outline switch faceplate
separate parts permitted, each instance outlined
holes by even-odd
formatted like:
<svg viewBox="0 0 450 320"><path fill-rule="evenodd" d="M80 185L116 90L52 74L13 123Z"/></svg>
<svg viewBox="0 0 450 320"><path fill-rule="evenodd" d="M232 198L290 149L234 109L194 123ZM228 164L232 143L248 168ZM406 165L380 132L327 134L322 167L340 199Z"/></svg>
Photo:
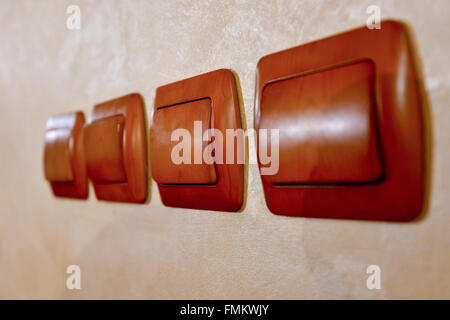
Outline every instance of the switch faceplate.
<svg viewBox="0 0 450 320"><path fill-rule="evenodd" d="M153 178L156 182L164 184L215 184L217 181L216 172L213 163L208 164L203 161L203 152L210 139L202 139L207 136L207 130L211 128L211 99L202 99L195 101L185 103L164 108L157 109L154 114L153 119L153 130L158 134L152 135L151 144L158 156L153 158L152 167ZM190 148L183 148L185 143L189 144ZM183 154L187 149L190 153Z"/></svg>
<svg viewBox="0 0 450 320"><path fill-rule="evenodd" d="M274 175L262 175L262 179L273 184L299 184L320 183L324 184L343 183L366 183L381 180L383 173L376 121L375 71L373 63L369 60L359 62L271 83L265 86L262 93L260 128L270 130L279 128L279 172Z"/></svg>
<svg viewBox="0 0 450 320"><path fill-rule="evenodd" d="M421 91L408 33L404 25L394 21L382 21L380 30L370 30L365 27L263 57L258 64L255 100L255 129L280 129L279 172L272 176L262 176L265 198L269 209L275 214L300 217L335 218L398 221L410 221L421 213L424 204L425 176L425 135ZM260 169L264 168L264 164L259 162ZM258 151L261 146L257 140Z"/></svg>
<svg viewBox="0 0 450 320"><path fill-rule="evenodd" d="M96 105L89 123L85 127L85 135L84 140L88 172L88 176L92 180L97 198L101 200L140 203L145 201L147 194L147 167L145 126L142 99L139 94L131 94Z"/></svg>
<svg viewBox="0 0 450 320"><path fill-rule="evenodd" d="M224 211L238 211L243 203L244 179L244 163L237 161L237 150L243 151L244 147L243 137L239 137L235 140L234 155L234 161L228 162L219 159L219 154L226 156L226 143L216 149L211 161L206 161L204 156L199 164L174 164L171 154L176 144L170 138L175 129L179 127L185 128L189 133L195 132L193 121L202 120L200 131L204 131L208 128L216 130L225 136L227 129L242 129L240 117L240 109L236 83L233 73L229 70L221 69L160 87L156 90L155 105L150 130L150 152L152 173L158 185L162 201L167 206L197 209ZM194 134L189 142L194 145L195 139L199 143L202 138ZM205 142L209 143L210 138L206 138L201 145L204 151Z"/></svg>

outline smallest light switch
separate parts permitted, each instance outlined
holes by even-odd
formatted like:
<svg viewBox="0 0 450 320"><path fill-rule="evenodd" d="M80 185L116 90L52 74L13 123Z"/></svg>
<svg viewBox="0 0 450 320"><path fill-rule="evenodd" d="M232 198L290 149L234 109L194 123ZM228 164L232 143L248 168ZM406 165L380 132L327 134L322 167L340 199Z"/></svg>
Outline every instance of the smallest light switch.
<svg viewBox="0 0 450 320"><path fill-rule="evenodd" d="M45 135L46 144L45 145L44 156L45 176L48 181L57 182L69 182L73 181L73 175L71 163L70 145L71 135L71 130L68 128L61 128L47 131Z"/></svg>
<svg viewBox="0 0 450 320"><path fill-rule="evenodd" d="M80 111L54 116L48 119L46 127L43 163L45 178L49 183L55 196L72 198L85 199L88 197L88 185L83 146L83 128L85 121L84 114Z"/></svg>
<svg viewBox="0 0 450 320"><path fill-rule="evenodd" d="M208 98L184 103L157 109L154 113L151 140L152 152L158 153L152 159L152 174L155 181L164 184L215 184L217 180L214 164L208 164L204 162L203 151L205 147L209 142L203 140L203 136L206 131L211 128L211 100Z"/></svg>

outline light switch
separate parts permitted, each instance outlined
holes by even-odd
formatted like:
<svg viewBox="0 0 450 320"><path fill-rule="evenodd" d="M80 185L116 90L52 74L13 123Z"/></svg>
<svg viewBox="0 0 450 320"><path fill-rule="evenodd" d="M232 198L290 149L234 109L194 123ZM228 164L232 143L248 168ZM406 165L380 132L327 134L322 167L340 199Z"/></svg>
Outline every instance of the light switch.
<svg viewBox="0 0 450 320"><path fill-rule="evenodd" d="M153 157L152 168L153 179L158 183L169 184L215 184L217 180L214 164L208 164L203 161L203 151L209 141L203 138L204 133L211 127L211 100L209 98L158 109L155 111L153 119L153 130L158 133L152 136L151 142L152 150L157 153L157 157ZM182 153L183 150L177 150L177 145L183 142L183 136L175 137L172 140L172 134L179 129L186 130L191 138L190 145L190 156L187 157L187 163L175 163L173 157L173 153ZM196 121L198 125L199 132L194 132ZM195 157L196 152L199 154L196 164ZM196 145L198 150L194 150Z"/></svg>
<svg viewBox="0 0 450 320"><path fill-rule="evenodd" d="M226 162L223 158L219 160L219 154L226 156L226 143L214 150L213 161L206 161L204 156L197 157L197 162L194 154L198 148L194 149L194 145L201 146L200 151L204 151L208 144L218 138L207 133L203 142L202 137L206 130L210 129L225 136L227 129L233 130L242 129L240 117L240 109L236 83L233 73L229 70L221 69L170 84L157 88L153 115L150 128L150 153L153 179L157 182L162 202L167 206L220 211L238 211L243 203L244 179L244 164L237 161ZM176 145L182 141L177 140L177 129L183 129L189 136L190 148L185 148L183 152L191 151L189 157L190 163L180 162L172 157L172 152L177 152ZM243 151L244 147L243 137L237 137L235 143L235 147L231 150L236 158L237 150ZM201 123L196 131L196 121ZM175 141L171 138L173 133Z"/></svg>
<svg viewBox="0 0 450 320"><path fill-rule="evenodd" d="M269 182L276 184L341 183L375 182L381 179L383 174L376 121L375 68L370 60L363 61L270 83L263 89L262 96L260 129L279 129L279 172L274 175L263 175L262 178Z"/></svg>
<svg viewBox="0 0 450 320"><path fill-rule="evenodd" d="M255 106L255 124L258 152L262 149L260 129L279 130L279 170L274 175L261 175L267 206L273 213L284 216L397 221L410 221L420 215L424 205L426 172L425 157L425 134L421 90L409 36L405 25L395 21L381 21L381 29L371 30L365 27L265 56L258 63ZM267 166L258 159L260 170Z"/></svg>
<svg viewBox="0 0 450 320"><path fill-rule="evenodd" d="M94 121L90 125L86 127L84 135L88 176L96 183L126 182L126 174L124 166L123 143L124 142L123 135L124 118L122 114Z"/></svg>
<svg viewBox="0 0 450 320"><path fill-rule="evenodd" d="M82 111L60 115L50 118L47 122L47 130L45 134L44 161L44 171L46 180L48 180L55 196L84 199L88 198L88 182L86 174L86 169L83 145L83 128L85 120Z"/></svg>
<svg viewBox="0 0 450 320"><path fill-rule="evenodd" d="M59 182L73 182L73 175L71 161L71 149L70 151L71 137L72 132L70 128L59 128L48 130L45 135L45 158L44 162L45 168L45 176L48 181Z"/></svg>
<svg viewBox="0 0 450 320"><path fill-rule="evenodd" d="M85 127L84 141L87 165L88 176L92 180L97 198L101 200L125 202L143 203L147 195L147 169L145 128L142 99L139 94L131 94L96 105L92 114L90 121Z"/></svg>

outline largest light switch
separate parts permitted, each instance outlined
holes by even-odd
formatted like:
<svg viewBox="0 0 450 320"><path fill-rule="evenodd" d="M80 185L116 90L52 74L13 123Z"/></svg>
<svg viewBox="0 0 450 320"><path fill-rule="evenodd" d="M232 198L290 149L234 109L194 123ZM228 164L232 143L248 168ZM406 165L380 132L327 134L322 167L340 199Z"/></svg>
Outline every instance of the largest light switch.
<svg viewBox="0 0 450 320"><path fill-rule="evenodd" d="M405 25L394 21L382 21L380 30L370 30L365 27L263 57L258 64L255 109L255 129L279 130L279 170L272 175L261 175L267 204L272 213L286 216L398 221L407 221L415 218L421 213L424 202L425 176L425 142L421 90L408 34ZM258 149L262 142L258 135Z"/></svg>

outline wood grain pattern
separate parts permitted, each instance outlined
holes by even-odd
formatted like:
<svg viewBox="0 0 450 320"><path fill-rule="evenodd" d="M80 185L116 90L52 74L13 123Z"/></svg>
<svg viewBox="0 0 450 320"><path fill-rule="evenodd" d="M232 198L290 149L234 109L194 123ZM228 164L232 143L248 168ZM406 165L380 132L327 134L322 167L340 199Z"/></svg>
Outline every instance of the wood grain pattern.
<svg viewBox="0 0 450 320"><path fill-rule="evenodd" d="M153 118L153 131L157 133L152 135L151 144L153 149L157 150L158 156L153 158L152 164L152 176L155 181L159 183L170 184L215 184L217 180L214 164L207 164L202 159L195 159L195 153L202 154L204 149L209 141L203 141L202 137L204 132L211 128L211 99L202 99L197 101L185 103L155 110ZM184 138L174 141L171 140L172 133L178 129L186 129L192 139L187 141L190 145L190 149L189 163L183 163L175 164L172 160L172 151L179 143L185 143ZM195 138L194 125L195 121L201 121L202 126L200 134ZM194 149L197 145L199 150Z"/></svg>
<svg viewBox="0 0 450 320"><path fill-rule="evenodd" d="M58 197L63 197L83 199L87 199L88 195L88 182L87 178L83 144L83 128L85 121L83 112L73 112L52 117L47 122L47 130L45 136L44 159L44 173L51 186L54 195Z"/></svg>
<svg viewBox="0 0 450 320"><path fill-rule="evenodd" d="M86 126L84 134L84 141L88 175L92 181L97 183L126 182L126 175L123 158L123 143L124 119L123 115L119 115L97 120Z"/></svg>
<svg viewBox="0 0 450 320"><path fill-rule="evenodd" d="M369 58L375 64L376 121L379 131L382 160L384 172L383 179L377 183L318 184L278 186L272 183L269 178L262 178L266 201L269 208L275 214L292 216L399 221L408 221L417 217L422 211L424 200L425 169L425 142L422 103L418 81L409 38L404 25L394 21L383 21L381 30L370 30L365 27L263 57L258 64L255 104L255 129L261 128L261 125L272 127L271 118L265 118L265 98L262 92L268 83L323 70ZM363 180L378 176L376 166L362 174L357 172L349 174L357 176ZM314 161L326 174L329 169L323 167L323 160L315 160L315 153L302 155L314 164ZM297 172L297 164L282 169L282 173L290 170L302 178ZM283 117L274 121L276 126L283 127ZM329 97L315 99L326 104L330 103ZM333 152L338 164L343 158L339 153ZM327 145L326 149L319 149L322 156L331 150ZM315 149L317 140L312 138L308 143ZM334 173L336 182L345 176L339 177L340 173ZM324 175L320 175L319 183L327 180ZM335 160L327 154L327 162L331 163ZM358 171L359 161L351 161ZM278 105L278 111L282 114L284 105ZM290 148L289 142L283 142L283 148ZM346 121L350 119L344 114L341 119ZM375 148L367 148L368 152L374 153ZM341 174L348 177L349 172L345 170ZM341 79L345 83L349 79ZM325 113L323 121L327 121ZM284 166L287 161L282 160Z"/></svg>
<svg viewBox="0 0 450 320"><path fill-rule="evenodd" d="M352 64L338 67L306 75L270 83L263 89L262 96L260 129L280 129L279 146L279 172L274 175L261 175L262 179L273 184L333 183L372 182L381 179L383 173L380 154L378 150L378 134L375 119L376 114L374 66L370 59Z"/></svg>
<svg viewBox="0 0 450 320"><path fill-rule="evenodd" d="M156 172L159 168L153 164L159 164L161 148L158 143L153 144L158 138L158 125L155 121L155 115L159 109L184 103L209 98L212 106L211 124L212 128L217 129L224 133L226 129L232 129L241 128L240 112L235 79L231 70L221 69L157 88L155 100L154 112L150 126L150 153L152 172ZM162 201L166 206L221 211L237 211L241 208L243 201L244 175L244 165L237 163L237 148L244 148L244 139L237 139L234 148L234 154L235 160L233 164L223 164L215 163L215 169L217 177L217 183L212 185L201 185L195 184L181 185L169 185L158 182L158 186ZM223 152L225 156L225 143Z"/></svg>
<svg viewBox="0 0 450 320"><path fill-rule="evenodd" d="M146 138L142 99L139 94L134 93L96 105L89 123L85 127L87 134L85 138L86 150L89 172L89 176L93 181L94 188L96 195L99 200L140 203L145 201L147 194L147 183Z"/></svg>
<svg viewBox="0 0 450 320"><path fill-rule="evenodd" d="M59 129L48 130L45 135L45 148L44 155L45 177L48 181L59 182L73 182L73 175L71 163L71 154L70 145L72 132L70 128L57 128Z"/></svg>

